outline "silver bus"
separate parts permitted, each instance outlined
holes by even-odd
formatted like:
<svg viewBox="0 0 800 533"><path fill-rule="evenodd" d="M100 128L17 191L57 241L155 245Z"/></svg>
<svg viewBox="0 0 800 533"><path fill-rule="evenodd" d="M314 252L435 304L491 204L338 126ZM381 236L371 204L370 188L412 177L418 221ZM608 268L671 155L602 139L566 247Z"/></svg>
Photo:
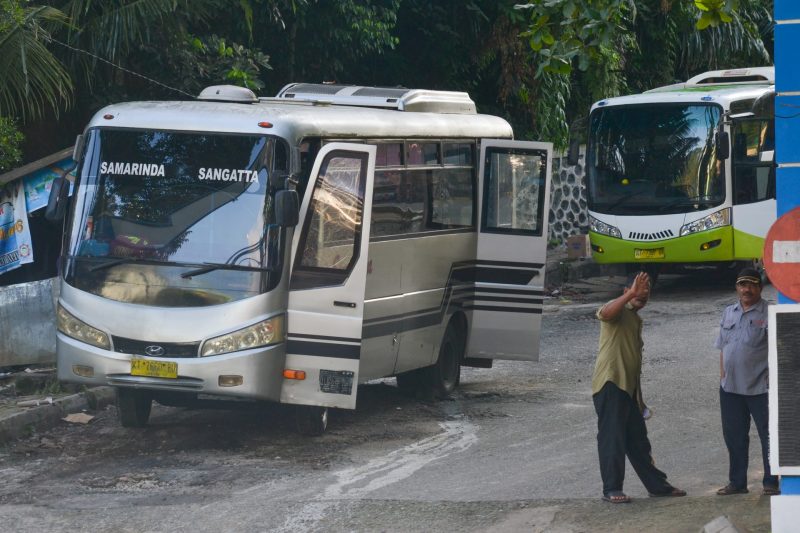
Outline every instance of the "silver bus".
<svg viewBox="0 0 800 533"><path fill-rule="evenodd" d="M493 358L537 360L543 292L552 145L513 141L512 129L503 118L478 114L467 93L292 83L270 98L258 98L246 89L222 85L205 89L195 101L122 103L98 111L76 144L75 158L81 162L71 199L66 181L54 182L47 213L52 220L66 217L57 318L58 375L62 381L116 387L120 422L129 428L147 424L153 400L168 406L202 398L263 400L293 405L298 430L309 435L324 432L329 408L355 409L359 383L395 375L400 387L446 397L458 385L461 365L490 367Z"/></svg>

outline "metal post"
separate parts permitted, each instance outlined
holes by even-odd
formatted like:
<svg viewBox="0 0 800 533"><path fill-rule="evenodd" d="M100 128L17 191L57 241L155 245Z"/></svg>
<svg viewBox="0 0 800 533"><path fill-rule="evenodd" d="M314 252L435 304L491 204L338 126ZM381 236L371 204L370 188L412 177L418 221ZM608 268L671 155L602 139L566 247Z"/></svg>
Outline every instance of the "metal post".
<svg viewBox="0 0 800 533"><path fill-rule="evenodd" d="M795 54L800 44L800 3L795 0L775 0L774 13L776 21L774 47L776 79L775 121L777 174L776 178L777 210L778 218L800 204L800 130L800 71ZM800 521L800 476L781 476L781 496L771 497L771 514L773 531L777 533L795 530ZM770 394L770 416L778 416L776 395ZM778 301L782 304L797 303L779 292ZM777 464L777 458L771 458L771 464Z"/></svg>

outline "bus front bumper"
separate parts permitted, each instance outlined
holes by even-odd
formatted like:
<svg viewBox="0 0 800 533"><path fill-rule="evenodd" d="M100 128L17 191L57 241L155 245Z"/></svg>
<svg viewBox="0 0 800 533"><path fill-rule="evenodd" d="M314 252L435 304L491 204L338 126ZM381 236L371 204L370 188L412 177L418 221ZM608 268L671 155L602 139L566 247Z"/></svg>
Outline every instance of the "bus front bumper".
<svg viewBox="0 0 800 533"><path fill-rule="evenodd" d="M78 341L59 332L57 336L57 363L59 380L89 386L106 385L158 391L178 392L260 400L279 401L282 387L285 358L285 343L266 347L215 356L190 358L149 357L108 351ZM177 377L154 377L131 375L133 358L159 362L173 362L177 364Z"/></svg>
<svg viewBox="0 0 800 533"><path fill-rule="evenodd" d="M734 259L733 229L727 226L669 239L654 241L628 241L589 231L593 261L602 264L639 263L698 263L730 261Z"/></svg>

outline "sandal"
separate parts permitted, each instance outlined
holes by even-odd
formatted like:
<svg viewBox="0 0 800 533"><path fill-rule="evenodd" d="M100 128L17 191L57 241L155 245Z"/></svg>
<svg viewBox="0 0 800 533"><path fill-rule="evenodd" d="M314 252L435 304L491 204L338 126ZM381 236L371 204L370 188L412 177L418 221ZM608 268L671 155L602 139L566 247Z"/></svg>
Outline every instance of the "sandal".
<svg viewBox="0 0 800 533"><path fill-rule="evenodd" d="M631 503L631 498L625 494L621 491L611 491L608 493L603 495L602 500L614 504L627 503Z"/></svg>
<svg viewBox="0 0 800 533"><path fill-rule="evenodd" d="M749 492L746 487L741 488L737 488L730 484L729 484L724 487L717 490L717 495L723 496L737 494L745 494Z"/></svg>
<svg viewBox="0 0 800 533"><path fill-rule="evenodd" d="M779 487L775 486L765 486L764 485L762 494L766 496L770 496L779 495L781 494Z"/></svg>
<svg viewBox="0 0 800 533"><path fill-rule="evenodd" d="M687 495L686 491L684 490L672 487L666 492L658 493L649 493L649 497L682 497Z"/></svg>

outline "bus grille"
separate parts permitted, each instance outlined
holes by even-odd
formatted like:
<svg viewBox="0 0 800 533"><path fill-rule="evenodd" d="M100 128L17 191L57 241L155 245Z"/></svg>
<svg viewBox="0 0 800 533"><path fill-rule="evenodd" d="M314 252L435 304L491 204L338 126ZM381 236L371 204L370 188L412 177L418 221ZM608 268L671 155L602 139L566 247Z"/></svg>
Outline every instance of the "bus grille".
<svg viewBox="0 0 800 533"><path fill-rule="evenodd" d="M198 356L200 342L188 343L176 343L144 341L113 336L112 339L115 352L154 357L187 358L194 358ZM160 347L161 351L154 349Z"/></svg>
<svg viewBox="0 0 800 533"><path fill-rule="evenodd" d="M670 238L675 236L671 230L668 229L666 230L653 233L629 232L629 239L632 240L646 241L651 240L660 240Z"/></svg>

